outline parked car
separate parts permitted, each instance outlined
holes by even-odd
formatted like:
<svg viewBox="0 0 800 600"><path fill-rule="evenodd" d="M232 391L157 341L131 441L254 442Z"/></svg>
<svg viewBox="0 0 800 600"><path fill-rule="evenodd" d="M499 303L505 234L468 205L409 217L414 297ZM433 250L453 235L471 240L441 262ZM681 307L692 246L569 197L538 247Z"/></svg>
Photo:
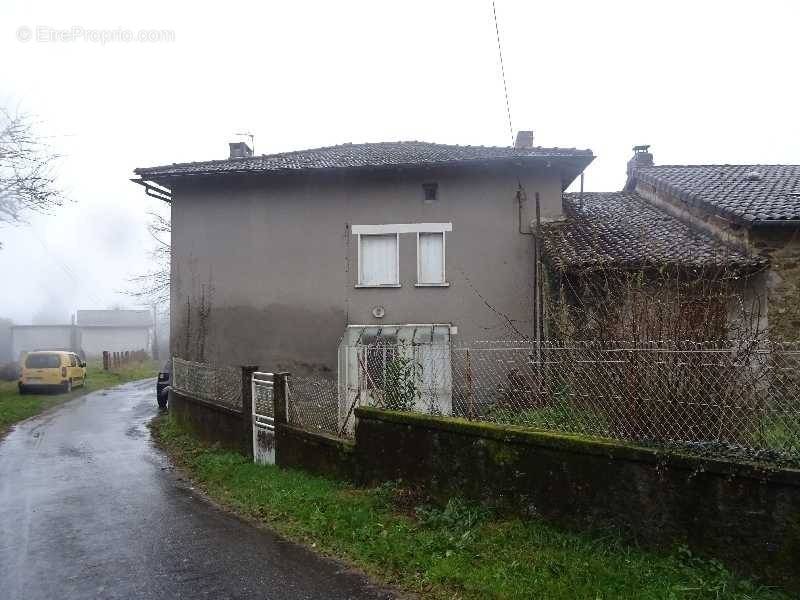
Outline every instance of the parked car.
<svg viewBox="0 0 800 600"><path fill-rule="evenodd" d="M168 359L158 374L156 387L158 407L163 410L167 408L169 390L172 384L172 360Z"/></svg>
<svg viewBox="0 0 800 600"><path fill-rule="evenodd" d="M34 391L58 390L64 392L71 392L73 387L86 385L86 364L76 353L65 351L34 351L27 354L24 359L18 384L19 393L24 394Z"/></svg>

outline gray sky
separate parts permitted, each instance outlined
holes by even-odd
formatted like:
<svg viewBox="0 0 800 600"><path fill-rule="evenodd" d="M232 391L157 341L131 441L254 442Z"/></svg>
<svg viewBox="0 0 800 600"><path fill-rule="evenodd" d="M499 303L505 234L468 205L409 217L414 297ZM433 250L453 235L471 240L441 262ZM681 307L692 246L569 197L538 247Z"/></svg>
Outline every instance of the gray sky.
<svg viewBox="0 0 800 600"><path fill-rule="evenodd" d="M490 0L375 2L148 2L4 1L0 7L0 103L36 115L40 130L63 156L57 174L73 202L50 217L32 217L30 226L0 227L0 270L6 283L0 296L0 315L25 323L34 318L65 319L73 309L132 303L118 292L130 277L148 268L147 211L159 206L128 180L136 166L225 157L235 132L253 131L258 154L341 143L409 139L460 144L506 145L510 142ZM632 144L650 143L657 163L800 163L800 137L797 28L800 6L796 1L726 2L517 2L497 0L514 129L534 129L536 144L589 147L599 156L587 172L587 190L619 190ZM156 41L125 41L119 31L157 30ZM62 29L77 35L69 42Z"/></svg>

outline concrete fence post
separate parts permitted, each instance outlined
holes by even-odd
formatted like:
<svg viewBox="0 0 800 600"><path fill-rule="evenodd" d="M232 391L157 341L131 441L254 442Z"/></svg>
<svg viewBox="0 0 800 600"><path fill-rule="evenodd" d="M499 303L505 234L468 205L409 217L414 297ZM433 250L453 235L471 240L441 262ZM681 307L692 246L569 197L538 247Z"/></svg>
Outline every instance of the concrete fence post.
<svg viewBox="0 0 800 600"><path fill-rule="evenodd" d="M244 453L248 456L253 457L252 438L252 409L253 405L252 388L252 377L253 373L259 370L259 366L241 366L241 390L242 412L242 421L243 431L242 436Z"/></svg>
<svg viewBox="0 0 800 600"><path fill-rule="evenodd" d="M280 424L287 424L288 422L288 384L290 372L281 372L279 373L274 373L273 384L273 416L276 427Z"/></svg>

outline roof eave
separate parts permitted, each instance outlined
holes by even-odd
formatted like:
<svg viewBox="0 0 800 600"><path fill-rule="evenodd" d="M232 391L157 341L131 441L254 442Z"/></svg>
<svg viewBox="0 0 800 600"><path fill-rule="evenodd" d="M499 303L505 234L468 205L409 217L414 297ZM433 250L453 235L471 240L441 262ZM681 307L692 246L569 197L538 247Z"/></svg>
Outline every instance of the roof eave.
<svg viewBox="0 0 800 600"><path fill-rule="evenodd" d="M324 167L269 169L237 169L208 171L204 170L188 171L177 173L160 173L154 168L136 168L133 172L141 178L133 182L154 182L163 187L168 187L176 181L201 178L205 179L232 176L254 176L265 177L292 174L317 174L343 172L355 173L364 172L386 172L451 167L492 166L499 165L522 165L526 163L549 167L558 164L564 167L561 178L563 189L567 188L595 158L594 154L576 155L567 156L563 155L519 157L505 157L469 160L442 161L421 163L417 162L388 165L368 165L348 167Z"/></svg>

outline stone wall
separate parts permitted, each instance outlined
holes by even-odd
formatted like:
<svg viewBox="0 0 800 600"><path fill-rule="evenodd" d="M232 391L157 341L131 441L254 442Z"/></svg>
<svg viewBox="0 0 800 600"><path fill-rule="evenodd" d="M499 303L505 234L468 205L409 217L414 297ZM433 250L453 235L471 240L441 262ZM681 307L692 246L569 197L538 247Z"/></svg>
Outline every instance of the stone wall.
<svg viewBox="0 0 800 600"><path fill-rule="evenodd" d="M358 481L355 445L351 442L319 433L312 433L284 424L276 424L276 464L281 467L302 469L320 475L353 481Z"/></svg>
<svg viewBox="0 0 800 600"><path fill-rule="evenodd" d="M363 408L357 410L356 448L359 480L364 483L401 479L407 484L421 486L442 499L457 495L527 516L541 518L582 530L614 528L627 538L645 546L668 548L683 542L700 555L719 558L736 570L800 592L800 470L768 470L721 460L705 460L621 444L473 422Z"/></svg>
<svg viewBox="0 0 800 600"><path fill-rule="evenodd" d="M242 412L206 401L181 394L171 389L169 397L169 408L171 416L177 421L190 430L205 443L211 444L247 455L252 455L252 431L249 410L245 417Z"/></svg>
<svg viewBox="0 0 800 600"><path fill-rule="evenodd" d="M800 341L800 229L758 228L750 231L750 243L756 251L769 259L770 269L767 278L768 311L770 338L776 341Z"/></svg>
<svg viewBox="0 0 800 600"><path fill-rule="evenodd" d="M770 339L777 341L800 341L800 227L765 225L750 227L734 223L697 206L691 206L671 196L667 191L656 189L652 184L638 182L635 191L648 201L682 220L727 242L765 257L769 260L769 268L765 276L768 329ZM752 295L744 300L758 301L763 287L756 286Z"/></svg>

